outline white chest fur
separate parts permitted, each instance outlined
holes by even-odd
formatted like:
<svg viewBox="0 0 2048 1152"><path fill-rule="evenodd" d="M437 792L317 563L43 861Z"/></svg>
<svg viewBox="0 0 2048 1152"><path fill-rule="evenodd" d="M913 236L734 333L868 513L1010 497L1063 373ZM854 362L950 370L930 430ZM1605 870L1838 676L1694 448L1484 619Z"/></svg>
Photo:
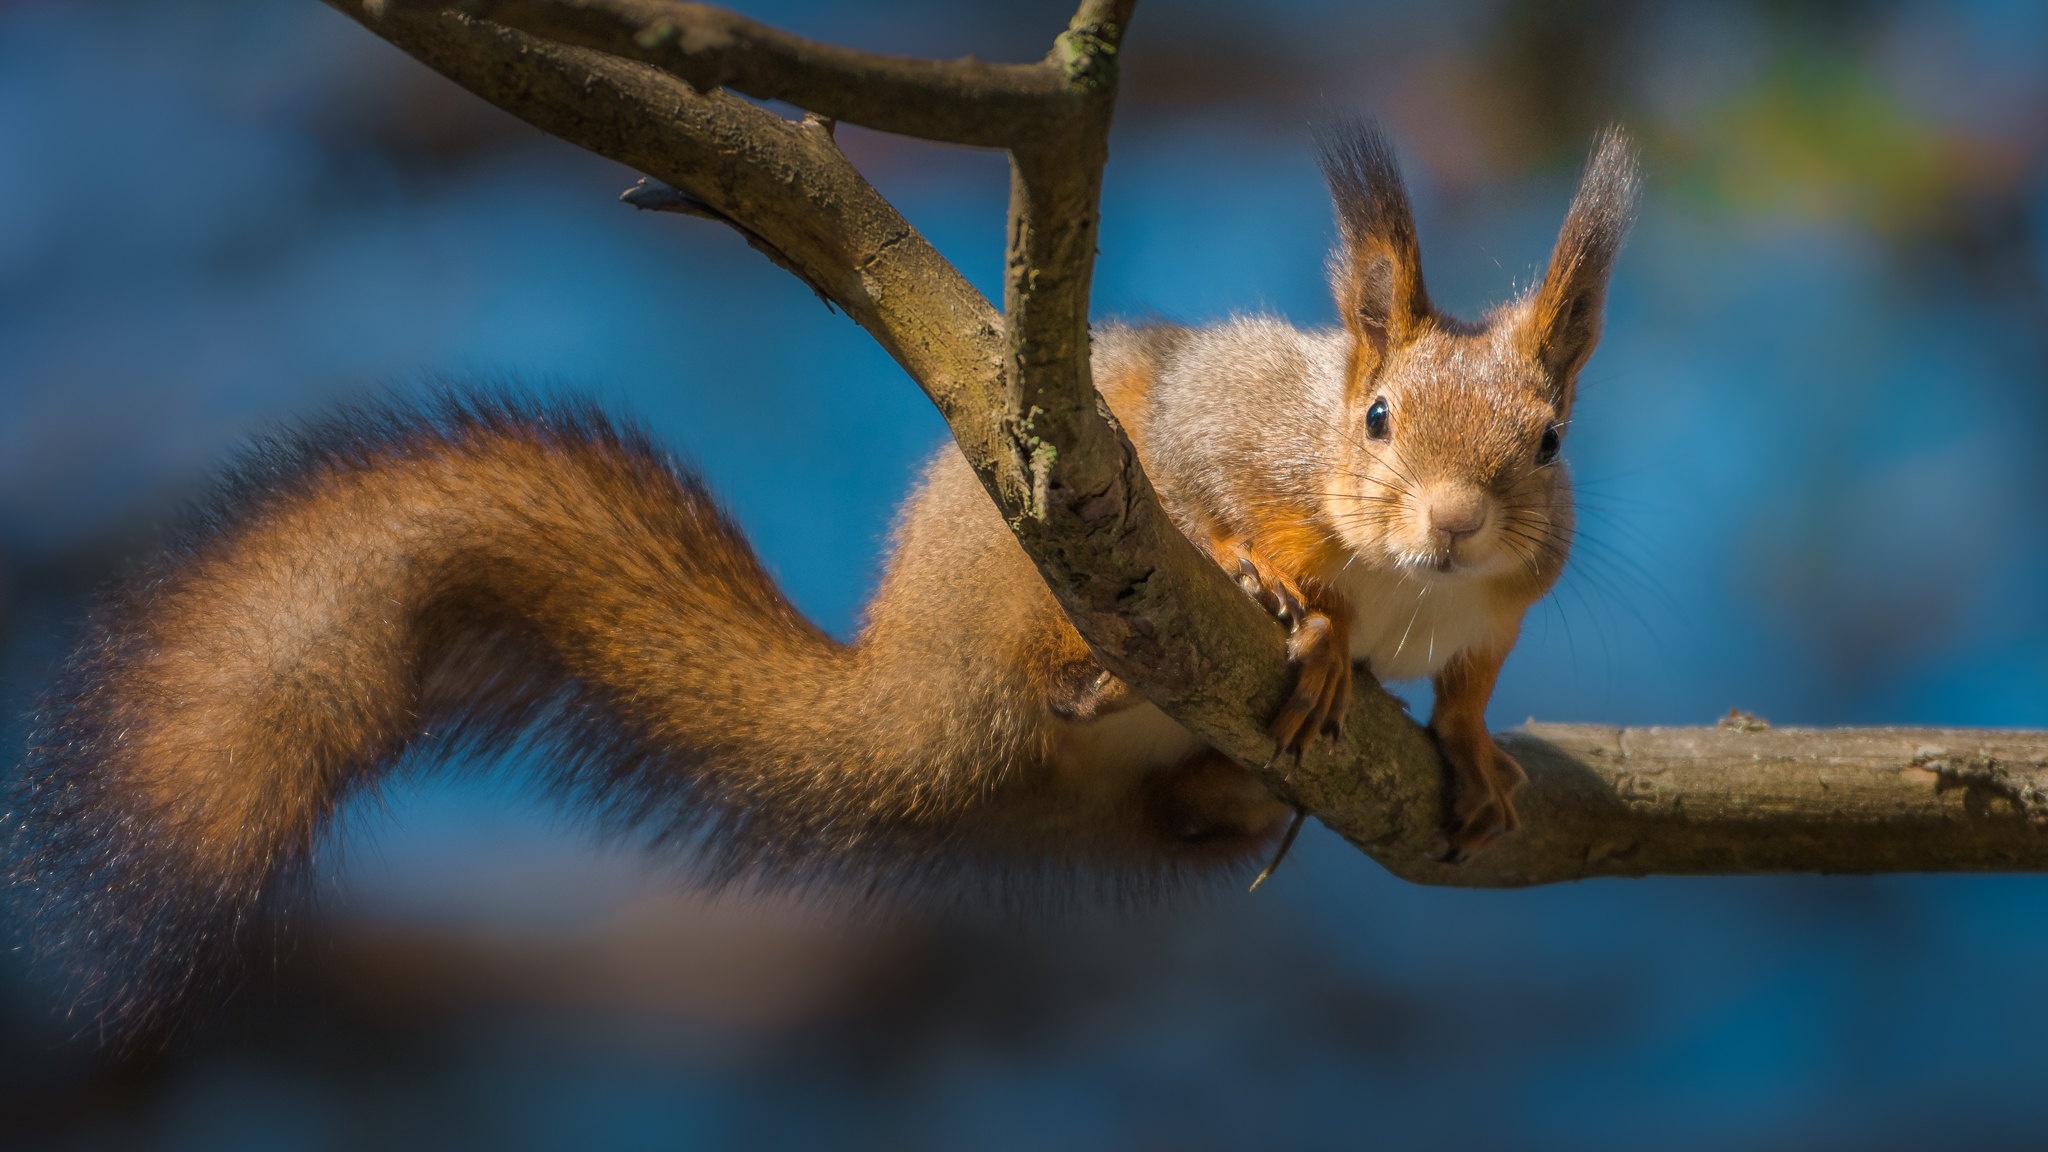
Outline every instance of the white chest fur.
<svg viewBox="0 0 2048 1152"><path fill-rule="evenodd" d="M1337 577L1337 582L1352 604L1351 657L1367 661L1375 677L1384 680L1414 679L1435 674L1457 653L1491 641L1498 624L1492 597L1480 581L1430 581L1355 565Z"/></svg>

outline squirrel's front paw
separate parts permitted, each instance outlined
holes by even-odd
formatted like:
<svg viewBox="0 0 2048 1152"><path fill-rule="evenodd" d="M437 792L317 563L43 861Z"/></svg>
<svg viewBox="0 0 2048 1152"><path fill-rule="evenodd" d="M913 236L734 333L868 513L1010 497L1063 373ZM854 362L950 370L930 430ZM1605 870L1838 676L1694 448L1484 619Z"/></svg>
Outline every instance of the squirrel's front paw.
<svg viewBox="0 0 2048 1152"><path fill-rule="evenodd" d="M1348 631L1350 613L1337 593L1316 581L1294 582L1248 553L1239 555L1236 576L1238 584L1288 628L1288 655L1297 672L1293 692L1268 728L1281 751L1298 755L1318 733L1339 734L1348 700L1352 673Z"/></svg>
<svg viewBox="0 0 2048 1152"><path fill-rule="evenodd" d="M1456 793L1452 809L1452 823L1445 863L1462 863L1478 851L1521 826L1511 796L1528 777L1516 761L1489 738L1468 757L1459 745L1440 739L1439 743L1453 767Z"/></svg>

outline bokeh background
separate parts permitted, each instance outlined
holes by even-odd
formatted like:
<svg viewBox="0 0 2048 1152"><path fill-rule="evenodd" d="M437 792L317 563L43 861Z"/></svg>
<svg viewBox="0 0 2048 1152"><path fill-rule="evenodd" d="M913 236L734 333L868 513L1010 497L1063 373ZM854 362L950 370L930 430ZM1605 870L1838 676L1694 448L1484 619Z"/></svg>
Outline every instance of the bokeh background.
<svg viewBox="0 0 2048 1152"><path fill-rule="evenodd" d="M2048 1064L2048 877L1657 879L1494 894L1409 888L1318 827L1255 898L1233 886L1141 913L1028 924L693 892L673 868L597 841L498 766L400 783L335 837L299 944L208 1027L168 1051L113 1058L15 958L0 964L0 1144L10 1148L1774 1148L2041 1147ZM1444 4L1147 0L1133 28L1104 208L1097 313L1196 322L1255 309L1330 323L1320 266L1332 233L1306 126L1329 108L1376 111L1401 141L1437 300L1470 315L1537 274L1593 130L1619 120L1642 141L1651 185L1568 446L1589 508L1580 553L1509 663L1492 718L1703 724L1735 705L1784 724L2048 725L2048 11L2036 2L1465 0ZM0 717L9 748L97 586L142 552L245 436L335 405L452 378L594 394L700 464L802 608L844 636L877 574L892 506L944 430L919 393L860 332L717 226L618 206L633 174L538 135L449 86L312 0L16 1L0 5ZM799 32L881 50L1028 59L1062 26L1063 2L778 1L741 7ZM844 129L847 151L978 284L999 293L1003 160Z"/></svg>

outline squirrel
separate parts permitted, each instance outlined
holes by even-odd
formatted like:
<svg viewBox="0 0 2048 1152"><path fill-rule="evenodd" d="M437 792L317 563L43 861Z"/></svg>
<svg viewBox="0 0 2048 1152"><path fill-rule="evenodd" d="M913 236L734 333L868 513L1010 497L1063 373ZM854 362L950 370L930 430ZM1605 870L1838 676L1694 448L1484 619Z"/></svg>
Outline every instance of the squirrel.
<svg viewBox="0 0 2048 1152"><path fill-rule="evenodd" d="M445 396L426 405L350 414L271 441L246 460L182 539L109 595L36 716L8 815L8 870L39 950L66 958L80 991L117 1029L149 1028L231 968L258 925L304 887L310 855L338 808L404 763L524 746L555 788L609 828L677 847L706 880L940 891L984 877L1107 874L1160 882L1269 851L1296 815L1251 772L1213 751L1098 665L957 451L939 450L900 515L887 568L854 641L838 643L789 604L716 500L652 441L585 406ZM1380 679L1434 678L1432 730L1454 772L1450 856L1459 859L1515 828L1520 767L1487 734L1484 709L1524 613L1559 577L1573 534L1571 487L1560 450L1638 184L1632 148L1617 129L1598 137L1542 281L1472 324L1435 310L1425 290L1411 208L1388 141L1374 125L1325 129L1319 147L1340 236L1328 266L1342 325L1306 331L1271 317L1239 317L1208 328L1101 326L1093 335L1093 376L1176 523L1285 625L1297 684L1270 728L1282 749L1297 752L1341 718L1357 661Z"/></svg>

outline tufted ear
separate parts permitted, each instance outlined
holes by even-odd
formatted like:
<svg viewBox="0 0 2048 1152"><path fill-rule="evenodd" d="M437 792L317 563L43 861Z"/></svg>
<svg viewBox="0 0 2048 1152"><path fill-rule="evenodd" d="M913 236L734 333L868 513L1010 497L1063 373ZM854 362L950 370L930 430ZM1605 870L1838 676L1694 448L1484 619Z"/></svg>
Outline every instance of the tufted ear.
<svg viewBox="0 0 2048 1152"><path fill-rule="evenodd" d="M1541 364L1549 378L1559 410L1569 409L1578 373L1598 342L1607 285L1624 236L1634 216L1641 182L1634 147L1619 127L1609 127L1599 134L1564 223L1544 279L1530 297L1522 318L1519 338L1523 352Z"/></svg>
<svg viewBox="0 0 2048 1152"><path fill-rule="evenodd" d="M1353 120L1327 125L1318 130L1319 159L1334 205L1340 242L1330 261L1332 285L1345 326L1363 346L1371 347L1377 361L1419 334L1431 311L1424 285L1412 210L1388 139L1375 122Z"/></svg>

